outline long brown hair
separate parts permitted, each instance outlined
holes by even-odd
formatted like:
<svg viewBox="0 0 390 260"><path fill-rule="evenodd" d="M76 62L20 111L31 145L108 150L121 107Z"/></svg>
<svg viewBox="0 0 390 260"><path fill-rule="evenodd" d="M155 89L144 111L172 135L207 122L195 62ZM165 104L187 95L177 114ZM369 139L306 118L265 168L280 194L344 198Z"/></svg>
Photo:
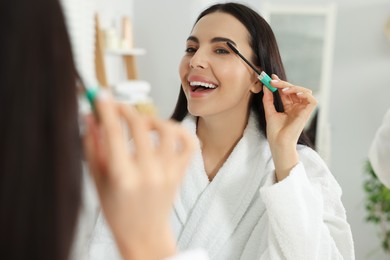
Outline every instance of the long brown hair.
<svg viewBox="0 0 390 260"><path fill-rule="evenodd" d="M270 75L274 74L278 75L281 79L286 80L286 75L279 51L275 36L269 24L256 12L250 8L244 5L236 3L224 3L212 5L201 13L196 20L195 25L202 17L215 12L221 12L229 14L233 16L241 22L245 26L249 33L250 37L250 45L255 56L251 58L252 62ZM264 108L262 100L263 98L263 91L253 95L250 102L250 108L257 116L259 129L266 137L266 122ZM187 102L183 89L180 86L180 91L174 112L171 117L173 119L181 122L188 113ZM273 92L275 109L279 112L283 112L284 110L282 101L278 92L279 91ZM305 133L303 132L298 140L299 145L300 144L310 145L309 139L307 138Z"/></svg>
<svg viewBox="0 0 390 260"><path fill-rule="evenodd" d="M2 38L0 42L0 173L0 259L68 259L80 203L81 161L81 144L79 136L76 91L75 83L77 75L72 56L71 47L59 0L14 0L10 1L0 1L0 19Z"/></svg>

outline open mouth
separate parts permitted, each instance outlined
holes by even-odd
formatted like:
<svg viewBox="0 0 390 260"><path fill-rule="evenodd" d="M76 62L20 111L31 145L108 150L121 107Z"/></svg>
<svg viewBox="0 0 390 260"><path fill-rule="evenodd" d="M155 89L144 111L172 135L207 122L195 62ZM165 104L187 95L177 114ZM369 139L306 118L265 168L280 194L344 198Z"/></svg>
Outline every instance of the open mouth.
<svg viewBox="0 0 390 260"><path fill-rule="evenodd" d="M191 81L193 82L189 82L189 84L191 88L192 91L195 92L207 91L216 89L219 86L209 83L208 83L197 81Z"/></svg>

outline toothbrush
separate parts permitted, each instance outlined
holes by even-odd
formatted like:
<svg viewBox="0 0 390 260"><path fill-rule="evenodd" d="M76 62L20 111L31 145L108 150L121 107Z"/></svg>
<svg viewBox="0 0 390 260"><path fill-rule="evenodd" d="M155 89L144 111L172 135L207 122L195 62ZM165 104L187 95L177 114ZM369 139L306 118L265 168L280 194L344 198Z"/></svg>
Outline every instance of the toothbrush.
<svg viewBox="0 0 390 260"><path fill-rule="evenodd" d="M226 43L230 49L234 52L245 62L258 74L258 78L270 91L274 92L278 89L270 85L270 83L271 79L268 74L267 74L263 71L261 72L252 64L233 46L234 45L229 42L226 42Z"/></svg>

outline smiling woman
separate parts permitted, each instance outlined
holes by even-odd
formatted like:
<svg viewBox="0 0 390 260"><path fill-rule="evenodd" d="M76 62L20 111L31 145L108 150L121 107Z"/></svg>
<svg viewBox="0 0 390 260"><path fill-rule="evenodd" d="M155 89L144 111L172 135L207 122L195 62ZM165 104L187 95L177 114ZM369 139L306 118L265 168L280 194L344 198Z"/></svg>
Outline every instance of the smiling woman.
<svg viewBox="0 0 390 260"><path fill-rule="evenodd" d="M247 109L247 105L251 96L251 92L256 93L260 92L261 88L256 76L237 56L231 54L232 52L226 44L227 41L235 45L241 46L243 54L250 55L250 47L246 40L247 32L242 24L231 15L224 13L216 13L207 17L207 19L201 19L194 27L190 36L187 41L186 52L180 64L180 75L182 83L182 87L187 99L189 112L193 115L200 116L214 115L220 113L233 117L237 114L241 114ZM196 82L203 82L206 84L211 84L217 87L210 90L199 92L197 88L189 87ZM204 28L209 28L205 33ZM224 20L226 23L219 22ZM215 30L218 34L213 33Z"/></svg>
<svg viewBox="0 0 390 260"><path fill-rule="evenodd" d="M351 234L340 199L339 187L323 162L315 152L309 148L302 130L316 104L310 90L283 81L286 77L274 35L268 24L254 11L240 4L229 3L214 5L200 14L187 40L185 53L180 64L181 90L173 118L182 122L198 137L201 147L189 169L176 205L174 223L181 249L197 245L207 248L212 258L221 259L289 258L302 259L331 256L342 256L346 259L354 258ZM273 94L264 87L254 71L227 46L226 42L231 43L259 69L273 75L272 85L279 89ZM330 222L322 217L322 211L335 209L331 215L337 216L339 220ZM347 246L335 243L331 248L321 247L322 243L332 243L342 237L347 242ZM213 84L215 88L198 93L200 83ZM319 190L315 187L320 179L328 185ZM335 226L343 226L341 234L332 232ZM296 237L304 230L313 230L306 236ZM284 244L286 240L294 241L293 245ZM308 193L319 199L308 199ZM259 233L268 229L265 236ZM330 197L334 204L328 204ZM289 221L283 218L289 214ZM293 204L296 210L290 209ZM316 196L318 192L322 198Z"/></svg>
<svg viewBox="0 0 390 260"><path fill-rule="evenodd" d="M212 259L354 259L353 240L341 198L341 189L320 156L310 148L302 131L317 103L310 90L287 82L275 37L270 27L262 17L247 6L235 3L215 4L200 14L185 44L185 50L179 69L181 84L178 100L172 119L181 122L198 140L199 146L184 178L182 186L174 205L172 221L180 249L201 247L207 250ZM257 68L273 76L270 84L278 90L273 93L260 82L255 71L227 46L226 42L230 42ZM97 228L101 229L105 222L99 221ZM101 247L110 248L109 243L102 243ZM104 258L112 257L108 251Z"/></svg>

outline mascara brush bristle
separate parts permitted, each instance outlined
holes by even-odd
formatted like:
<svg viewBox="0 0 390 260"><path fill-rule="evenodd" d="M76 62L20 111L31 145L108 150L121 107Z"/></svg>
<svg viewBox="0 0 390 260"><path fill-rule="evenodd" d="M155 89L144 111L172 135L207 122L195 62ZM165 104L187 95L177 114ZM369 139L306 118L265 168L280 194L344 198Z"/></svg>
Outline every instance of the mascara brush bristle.
<svg viewBox="0 0 390 260"><path fill-rule="evenodd" d="M233 51L246 63L259 75L262 73L251 63L233 46L234 45L229 42L226 42L226 43L231 50Z"/></svg>
<svg viewBox="0 0 390 260"><path fill-rule="evenodd" d="M229 47L229 48L235 52L237 54L239 54L239 52L230 42L226 42L226 43Z"/></svg>

